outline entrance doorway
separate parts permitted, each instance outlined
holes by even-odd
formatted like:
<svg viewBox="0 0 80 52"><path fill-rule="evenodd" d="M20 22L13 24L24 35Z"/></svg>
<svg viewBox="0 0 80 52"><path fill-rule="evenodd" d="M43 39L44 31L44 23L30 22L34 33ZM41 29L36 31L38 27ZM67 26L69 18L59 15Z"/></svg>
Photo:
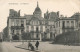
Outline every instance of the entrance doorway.
<svg viewBox="0 0 80 52"><path fill-rule="evenodd" d="M13 38L13 40L19 40L19 36L17 35L15 35L11 38Z"/></svg>

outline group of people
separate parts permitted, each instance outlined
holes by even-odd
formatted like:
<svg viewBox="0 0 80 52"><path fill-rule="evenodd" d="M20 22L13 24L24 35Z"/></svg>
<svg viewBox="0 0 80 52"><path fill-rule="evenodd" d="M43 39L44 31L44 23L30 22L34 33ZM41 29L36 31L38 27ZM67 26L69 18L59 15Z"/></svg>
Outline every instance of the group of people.
<svg viewBox="0 0 80 52"><path fill-rule="evenodd" d="M28 44L28 49L32 49L30 50L34 51L34 47L29 41ZM40 41L36 41L36 44L35 45L37 50L38 50L39 42Z"/></svg>

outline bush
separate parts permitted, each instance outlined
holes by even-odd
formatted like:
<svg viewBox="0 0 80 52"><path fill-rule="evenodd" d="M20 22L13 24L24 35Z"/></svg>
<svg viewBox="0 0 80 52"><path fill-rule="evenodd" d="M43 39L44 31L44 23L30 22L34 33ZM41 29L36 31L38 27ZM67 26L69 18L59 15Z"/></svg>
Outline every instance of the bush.
<svg viewBox="0 0 80 52"><path fill-rule="evenodd" d="M73 31L69 32L63 33L55 37L54 43L62 44L66 44L64 43L68 44L79 43L80 42L79 39L79 35L78 31Z"/></svg>

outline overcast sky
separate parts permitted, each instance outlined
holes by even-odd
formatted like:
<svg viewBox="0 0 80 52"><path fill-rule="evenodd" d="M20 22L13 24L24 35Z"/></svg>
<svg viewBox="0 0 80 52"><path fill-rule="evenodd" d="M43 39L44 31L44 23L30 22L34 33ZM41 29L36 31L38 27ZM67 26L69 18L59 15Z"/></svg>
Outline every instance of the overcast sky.
<svg viewBox="0 0 80 52"><path fill-rule="evenodd" d="M0 0L0 33L7 25L7 18L9 15L9 9L13 9L17 11L20 10L21 10L21 16L23 16L25 14L32 14L37 5L37 1L38 1L40 9L41 9L43 14L44 13L47 11L48 8L49 12L54 11L55 12L60 11L60 14L63 14L65 16L70 16L77 12L80 12L80 0ZM16 4L13 4L14 3Z"/></svg>

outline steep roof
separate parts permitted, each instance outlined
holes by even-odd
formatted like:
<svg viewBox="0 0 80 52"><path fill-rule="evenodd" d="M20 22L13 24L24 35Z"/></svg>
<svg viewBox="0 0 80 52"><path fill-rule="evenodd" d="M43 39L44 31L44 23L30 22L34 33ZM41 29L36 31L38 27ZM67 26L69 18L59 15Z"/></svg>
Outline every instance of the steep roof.
<svg viewBox="0 0 80 52"><path fill-rule="evenodd" d="M37 19L42 20L46 20L42 17L35 17L32 15L26 15L23 17L27 19L25 20Z"/></svg>
<svg viewBox="0 0 80 52"><path fill-rule="evenodd" d="M34 15L25 15L24 18L25 16L26 20L30 20L33 16Z"/></svg>

